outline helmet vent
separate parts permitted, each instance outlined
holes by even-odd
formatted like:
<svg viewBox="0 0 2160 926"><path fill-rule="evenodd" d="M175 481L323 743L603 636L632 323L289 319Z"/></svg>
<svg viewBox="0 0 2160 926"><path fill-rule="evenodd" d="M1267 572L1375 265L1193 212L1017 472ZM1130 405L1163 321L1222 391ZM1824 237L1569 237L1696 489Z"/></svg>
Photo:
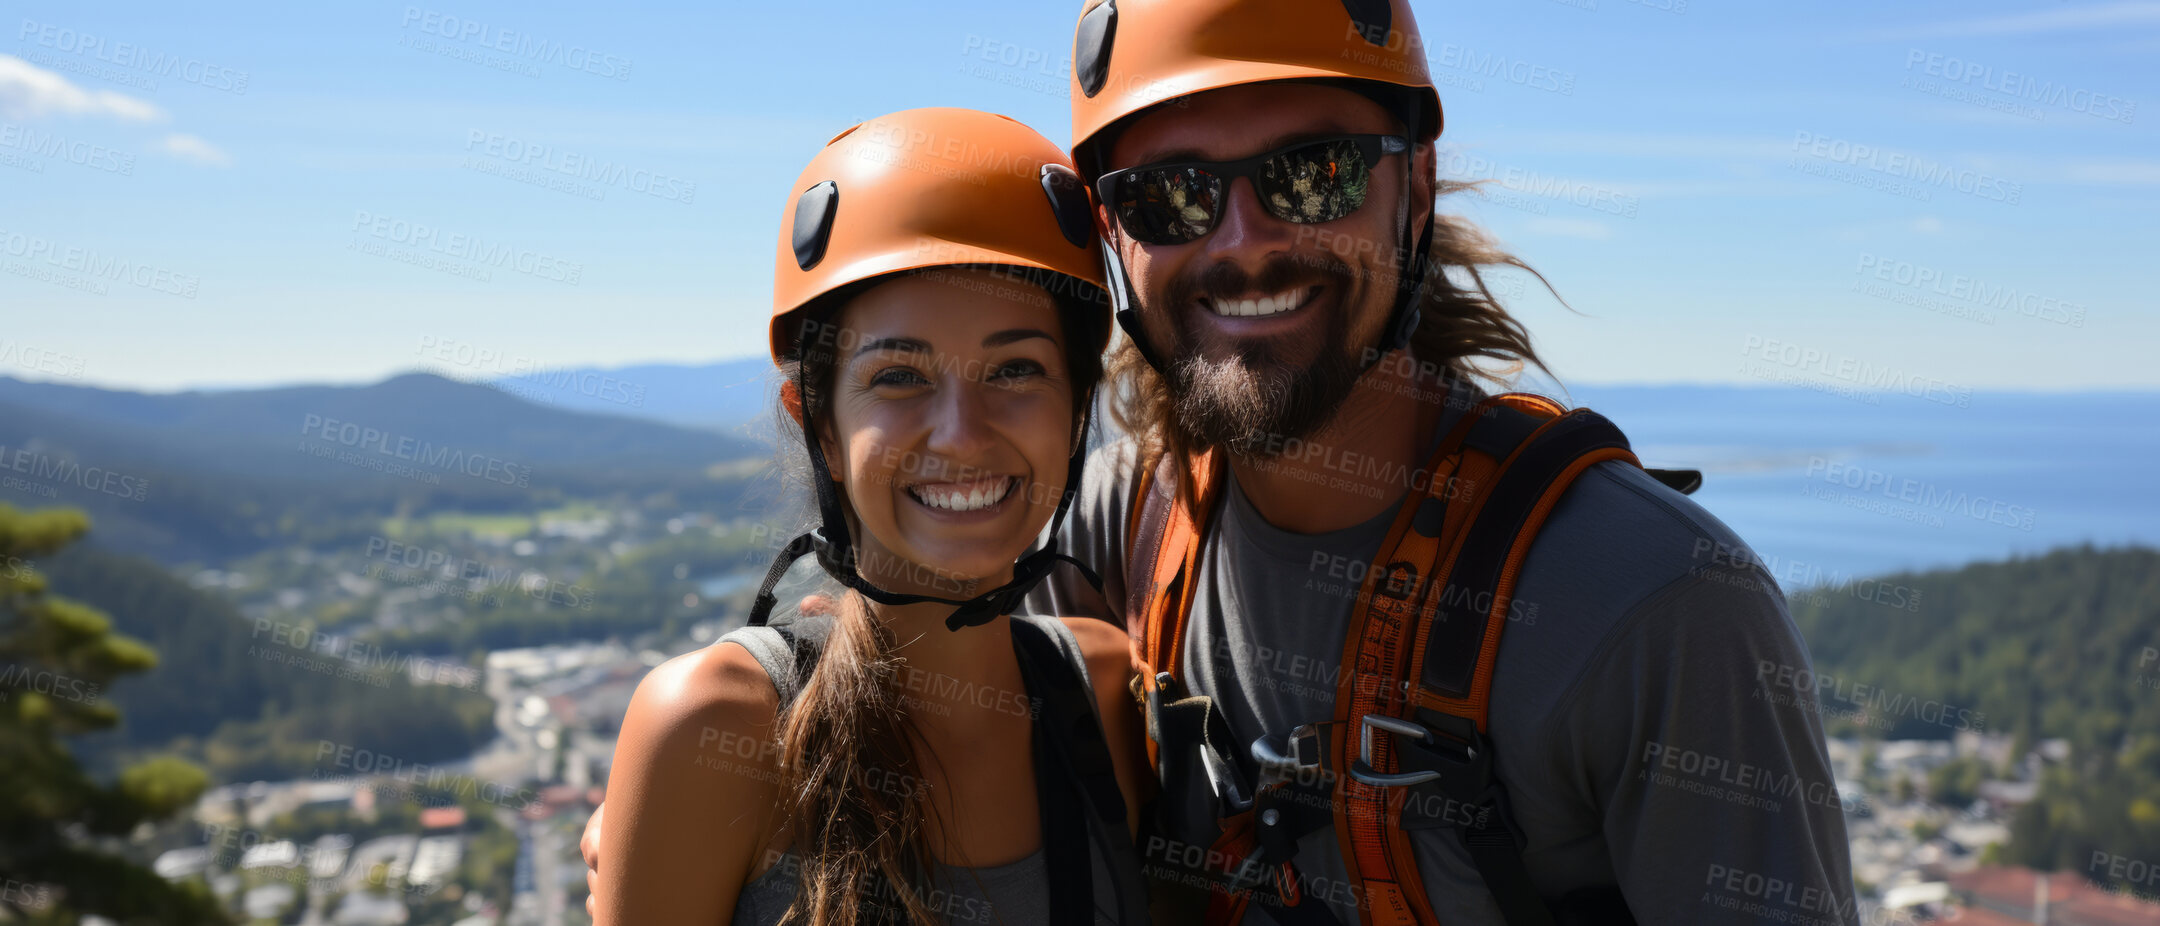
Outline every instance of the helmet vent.
<svg viewBox="0 0 2160 926"><path fill-rule="evenodd" d="M1077 247L1087 248L1092 230L1087 199L1078 175L1072 170L1060 164L1044 164L1040 171L1040 183L1047 197L1060 230L1066 240Z"/></svg>
<svg viewBox="0 0 2160 926"><path fill-rule="evenodd" d="M809 270L823 258L830 236L837 203L837 187L833 181L827 180L814 185L802 193L797 202L792 221L792 246L799 269Z"/></svg>
<svg viewBox="0 0 2160 926"><path fill-rule="evenodd" d="M1117 16L1113 0L1104 0L1083 15L1077 28L1074 51L1075 75L1085 96L1092 99L1105 85L1114 36Z"/></svg>
<svg viewBox="0 0 2160 926"><path fill-rule="evenodd" d="M1392 12L1390 0L1341 0L1342 4L1360 35L1370 44L1383 48L1387 47L1392 25Z"/></svg>

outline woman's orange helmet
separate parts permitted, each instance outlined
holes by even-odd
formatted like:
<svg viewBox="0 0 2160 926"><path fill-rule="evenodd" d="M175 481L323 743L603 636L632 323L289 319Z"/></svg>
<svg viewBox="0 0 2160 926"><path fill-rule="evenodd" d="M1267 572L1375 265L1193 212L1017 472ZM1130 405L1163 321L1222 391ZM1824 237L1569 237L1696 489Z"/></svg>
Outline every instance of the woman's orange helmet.
<svg viewBox="0 0 2160 926"><path fill-rule="evenodd" d="M983 266L1007 269L1050 290L1068 308L1082 303L1108 318L1100 255L1085 192L1066 155L1051 141L1009 117L954 107L906 110L863 122L836 135L811 161L792 188L776 250L770 345L776 363L792 353L802 312L826 297L891 274L939 266ZM1107 333L1107 321L1075 329Z"/></svg>
<svg viewBox="0 0 2160 926"><path fill-rule="evenodd" d="M1092 315L1068 318L1067 332L1095 339L1079 346L1100 353L1107 344L1109 308L1101 259L1086 193L1068 158L1054 143L1009 117L964 109L930 108L899 112L856 125L834 137L810 162L792 189L776 251L769 347L777 365L794 353L805 321L812 311L889 275L935 267L960 266L999 269L1048 291L1064 312ZM946 624L953 629L985 623L1016 608L1023 594L1061 561L1079 562L1058 552L1053 539L1016 562L1010 582L965 600L881 590L858 574L840 487L829 478L819 442L805 431L821 527L790 542L769 570L748 617L752 625L765 623L775 604L773 588L793 560L813 552L831 575L873 600L894 605L929 601L957 605ZM1055 538L1082 478L1086 443L1076 442L1049 533ZM783 383L781 401L800 422L802 382ZM1084 429L1093 396L1076 396Z"/></svg>

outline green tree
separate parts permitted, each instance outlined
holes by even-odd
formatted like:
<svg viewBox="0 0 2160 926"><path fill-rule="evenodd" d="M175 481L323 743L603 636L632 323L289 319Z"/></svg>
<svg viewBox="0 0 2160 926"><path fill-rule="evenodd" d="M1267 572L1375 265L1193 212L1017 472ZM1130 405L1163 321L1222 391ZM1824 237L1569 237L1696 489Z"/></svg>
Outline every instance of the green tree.
<svg viewBox="0 0 2160 926"><path fill-rule="evenodd" d="M96 914L125 923L193 924L226 922L213 898L198 882L176 885L100 846L145 823L169 817L195 802L208 782L201 769L175 758L154 759L128 768L109 784L92 780L63 742L63 738L114 726L120 715L102 695L116 677L154 668L155 652L135 640L112 632L107 615L50 593L31 560L48 556L84 535L90 525L83 513L65 509L23 512L0 502L0 878L36 889L9 893L11 897L31 896L42 911L24 911L12 900L0 899L0 909L68 923L81 914Z"/></svg>
<svg viewBox="0 0 2160 926"><path fill-rule="evenodd" d="M1970 805L1977 797L1980 786L1987 777L1987 768L1984 762L1970 758L1958 758L1934 768L1928 774L1928 792L1933 802L1955 807Z"/></svg>

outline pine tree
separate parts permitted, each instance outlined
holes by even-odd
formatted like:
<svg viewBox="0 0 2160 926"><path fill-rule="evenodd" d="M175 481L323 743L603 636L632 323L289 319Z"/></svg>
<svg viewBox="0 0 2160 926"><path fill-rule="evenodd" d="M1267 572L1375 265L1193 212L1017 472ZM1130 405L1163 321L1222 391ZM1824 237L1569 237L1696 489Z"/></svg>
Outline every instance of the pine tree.
<svg viewBox="0 0 2160 926"><path fill-rule="evenodd" d="M101 612L50 593L32 561L62 549L89 531L89 520L79 511L64 509L23 512L0 502L0 880L11 889L0 892L0 910L35 921L72 922L82 914L95 914L126 923L190 924L228 921L200 883L174 884L99 845L191 806L208 783L202 769L174 757L155 759L127 768L110 784L92 780L65 745L63 738L115 726L120 715L103 695L115 677L152 670L156 654L141 642L112 632L110 619Z"/></svg>

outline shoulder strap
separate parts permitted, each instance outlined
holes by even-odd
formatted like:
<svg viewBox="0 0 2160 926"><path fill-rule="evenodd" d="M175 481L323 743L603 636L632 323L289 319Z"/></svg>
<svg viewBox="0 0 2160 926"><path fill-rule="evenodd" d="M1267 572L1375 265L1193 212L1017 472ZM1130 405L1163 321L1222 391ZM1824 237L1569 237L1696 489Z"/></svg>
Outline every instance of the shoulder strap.
<svg viewBox="0 0 2160 926"><path fill-rule="evenodd" d="M1137 648L1143 644L1143 616L1158 587L1158 557L1163 552L1174 505L1175 474L1166 455L1149 464L1141 463L1127 533L1127 573L1125 612L1128 633Z"/></svg>
<svg viewBox="0 0 2160 926"><path fill-rule="evenodd" d="M1043 849L1049 879L1052 923L1086 925L1096 921L1095 866L1090 851L1099 851L1114 894L1118 921L1136 923L1147 920L1147 897L1137 857L1126 829L1126 808L1086 674L1085 659L1069 629L1058 619L1015 616L1010 626L1025 683L1039 708L1033 740L1036 757L1038 802L1043 819Z"/></svg>
<svg viewBox="0 0 2160 926"><path fill-rule="evenodd" d="M830 628L829 621L821 618L799 618L782 624L741 627L722 636L718 642L734 642L746 647L770 678L778 695L778 710L784 714L800 692L810 667L814 666Z"/></svg>
<svg viewBox="0 0 2160 926"><path fill-rule="evenodd" d="M1147 705L1147 745L1151 764L1161 762L1161 744L1165 735L1158 706L1176 700L1186 708L1171 715L1185 717L1195 737L1205 729L1209 705L1184 703L1194 700L1159 691L1161 678L1176 678L1187 621L1197 586L1198 563L1217 487L1222 482L1217 455L1209 451L1186 461L1164 454L1144 469L1137 485L1128 551L1126 628L1136 663L1138 693ZM1178 466L1186 466L1187 497L1179 498Z"/></svg>
<svg viewBox="0 0 2160 926"><path fill-rule="evenodd" d="M1418 614L1410 626L1366 619L1360 669L1375 663L1375 640L1403 656L1383 669L1409 697L1364 699L1358 737L1342 737L1343 766L1352 769L1345 786L1345 860L1357 877L1422 906L1422 880L1404 830L1453 825L1510 926L1554 923L1521 861L1522 839L1496 775L1487 731L1490 690L1499 644L1513 610L1514 582L1547 515L1578 476L1596 463L1619 459L1638 465L1623 434L1603 417L1584 409L1568 411L1540 397L1512 394L1494 397L1491 408L1461 432L1456 481L1443 504L1427 499L1412 532L1431 535L1438 557L1401 597L1385 590L1371 599L1373 610ZM1417 608L1382 608L1382 601L1418 598ZM1417 557L1388 562L1414 569ZM1428 922L1429 912L1399 922Z"/></svg>

